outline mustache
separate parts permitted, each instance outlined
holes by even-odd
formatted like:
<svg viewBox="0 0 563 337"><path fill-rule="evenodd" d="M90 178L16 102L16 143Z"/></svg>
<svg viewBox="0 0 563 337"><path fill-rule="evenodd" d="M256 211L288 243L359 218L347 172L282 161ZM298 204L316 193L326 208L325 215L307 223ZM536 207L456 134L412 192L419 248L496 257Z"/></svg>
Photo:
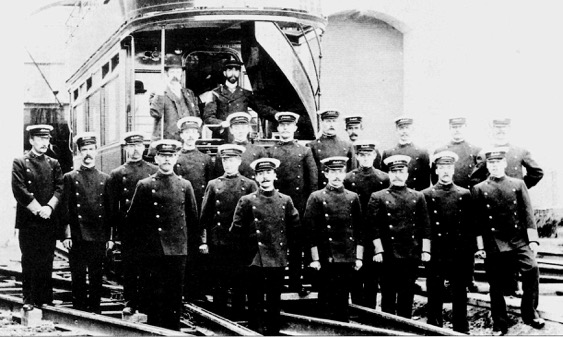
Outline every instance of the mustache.
<svg viewBox="0 0 563 337"><path fill-rule="evenodd" d="M358 134L356 133L351 133L350 136L356 136L357 138Z"/></svg>
<svg viewBox="0 0 563 337"><path fill-rule="evenodd" d="M87 155L83 158L86 159L92 159L94 158L90 155Z"/></svg>

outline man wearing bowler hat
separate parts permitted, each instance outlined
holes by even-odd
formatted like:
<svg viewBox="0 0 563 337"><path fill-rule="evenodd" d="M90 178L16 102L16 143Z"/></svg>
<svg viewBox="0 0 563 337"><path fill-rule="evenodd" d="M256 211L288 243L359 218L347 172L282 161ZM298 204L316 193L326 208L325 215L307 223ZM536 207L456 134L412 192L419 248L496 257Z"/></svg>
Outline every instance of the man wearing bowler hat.
<svg viewBox="0 0 563 337"><path fill-rule="evenodd" d="M386 172L388 172L389 168L385 163L385 159L394 155L404 155L411 158L408 164L408 178L406 182L406 186L417 191L421 191L430 186L430 160L428 151L415 145L412 140L412 133L414 129L414 119L409 116L402 116L395 119L396 130L399 137L398 145L391 149L385 150L382 155L383 164L381 169Z"/></svg>
<svg viewBox="0 0 563 337"><path fill-rule="evenodd" d="M414 295L415 283L420 262L430 262L430 223L425 199L422 193L407 187L406 183L409 175L408 165L411 158L404 155L393 155L384 159L384 163L389 169L389 177L391 184L389 188L373 193L368 204L367 217L368 221L366 229L373 243L374 249L373 261L382 265L381 279L382 294L381 305L382 311L408 318L412 318L412 310Z"/></svg>
<svg viewBox="0 0 563 337"><path fill-rule="evenodd" d="M245 266L242 262L242 247L236 234L229 232L236 206L241 197L256 191L258 187L254 181L242 175L239 171L242 155L246 149L242 145L232 144L223 144L218 147L218 154L221 158L224 175L210 181L207 185L202 205L201 218L201 238L200 253L209 254L209 264L210 274L208 279L213 280L213 304L217 313L221 315L228 315L227 304L228 290L232 287L232 296L230 318L239 318L245 307L245 286L243 278Z"/></svg>
<svg viewBox="0 0 563 337"><path fill-rule="evenodd" d="M341 112L334 110L323 110L316 112L320 119L320 124L322 133L320 137L306 145L311 148L318 170L318 189L323 189L327 183L327 179L323 173L323 166L321 165L321 161L329 157L338 156L343 156L348 158L346 166L346 173L358 167L353 146L349 141L342 139L336 135L336 125Z"/></svg>
<svg viewBox="0 0 563 337"><path fill-rule="evenodd" d="M266 119L275 122L274 116L277 111L265 104L250 91L239 87L239 78L241 75L241 67L243 63L232 57L224 61L223 66L223 72L225 83L212 90L208 102L206 102L202 118L205 124L211 124L220 125L220 127L213 130L213 138L221 138L225 140L230 140L227 130L230 125L226 120L228 115L235 112L248 112L248 107L256 112L260 118Z"/></svg>
<svg viewBox="0 0 563 337"><path fill-rule="evenodd" d="M126 162L110 172L110 178L108 182L108 189L111 202L111 227L115 230L115 239L121 242L121 248L123 268L123 282L125 306L122 312L126 315L134 314L138 310L142 312L146 312L148 302L141 298L148 279L146 268L139 253L139 241L138 232L135 225L131 227L126 226L126 215L131 203L136 186L139 181L156 173L159 168L143 160L144 144L145 138L142 132L131 131L124 134L122 142L126 157Z"/></svg>
<svg viewBox="0 0 563 337"><path fill-rule="evenodd" d="M521 273L523 290L521 305L521 315L524 322L537 329L542 329L546 322L539 316L537 309L538 303L539 271L536 259L539 242L536 225L526 183L523 180L507 176L507 148L496 148L484 150L489 177L484 181L474 186L472 191L475 207L475 225L477 229L477 255L485 260L485 267L490 286L491 310L493 322L493 335L502 335L507 333L509 323L503 291L503 282L505 278L506 265L510 266Z"/></svg>
<svg viewBox="0 0 563 337"><path fill-rule="evenodd" d="M364 130L363 125L363 115L349 115L344 118L346 129L347 134L349 135L350 141L354 144L359 140L363 138L363 134ZM376 156L373 162L373 167L380 170L381 164L381 155L378 149L376 147L375 152Z"/></svg>
<svg viewBox="0 0 563 337"><path fill-rule="evenodd" d="M260 158L251 163L251 167L256 171L255 178L259 185L258 191L241 197L237 205L230 231L240 235L239 244L244 245L243 264L248 267L248 285L249 327L253 330L266 335L279 335L280 326L281 294L283 286L285 268L288 263L288 250L300 226L299 214L290 197L277 191L274 187L274 182L276 178L276 168L280 166L280 161L274 158Z"/></svg>
<svg viewBox="0 0 563 337"><path fill-rule="evenodd" d="M150 302L147 311L148 324L180 331L180 319L183 307L182 302L188 239L187 227L191 226L198 227L198 212L195 197L191 183L175 174L173 170L182 144L174 140L165 139L153 142L156 152L155 160L158 165L157 173L138 182L127 216L126 226L137 231L139 239L137 243L139 255L143 258L149 274L149 287L144 290Z"/></svg>
<svg viewBox="0 0 563 337"><path fill-rule="evenodd" d="M182 87L182 75L185 68L181 56L170 54L165 57L165 68L167 85L163 93L156 95L151 102L150 114L154 119L154 127L152 137L152 141L160 139L172 139L181 140L178 130L177 123L179 119L188 116L194 116L199 117L200 113L198 106L198 99L190 89Z"/></svg>
<svg viewBox="0 0 563 337"><path fill-rule="evenodd" d="M51 304L53 300L52 283L52 272L55 244L57 239L61 236L56 210L63 193L63 175L58 161L44 154L48 149L53 127L49 125L30 125L26 129L29 133L29 141L32 147L28 153L21 157L14 159L12 173L12 191L17 202L16 215L16 225L21 253L23 302L23 307L25 311L33 310L34 306L40 307L45 304Z"/></svg>
<svg viewBox="0 0 563 337"><path fill-rule="evenodd" d="M292 112L277 112L276 119L278 123L277 129L281 139L268 149L269 157L280 160L279 166L276 170L276 176L277 180L275 185L281 193L290 196L302 219L304 213L307 200L310 194L318 188L318 174L317 167L310 148L300 144L294 139L294 135L297 129L297 123L299 119L299 115ZM305 293L301 283L303 241L302 235L296 235L292 242L297 247L290 247L290 264L289 262L291 288L298 292Z"/></svg>
<svg viewBox="0 0 563 337"><path fill-rule="evenodd" d="M63 226L65 226L65 238L63 242L65 248L69 250L69 258L72 280L72 286L73 308L96 313L100 313L100 303L102 290L103 262L106 250L112 249L113 245L112 231L110 225L110 203L107 183L109 179L109 175L98 170L95 166L95 160L97 156L97 137L95 133L86 132L76 136L74 140L81 158L81 164L79 168L64 175L64 186L63 199L61 205Z"/></svg>

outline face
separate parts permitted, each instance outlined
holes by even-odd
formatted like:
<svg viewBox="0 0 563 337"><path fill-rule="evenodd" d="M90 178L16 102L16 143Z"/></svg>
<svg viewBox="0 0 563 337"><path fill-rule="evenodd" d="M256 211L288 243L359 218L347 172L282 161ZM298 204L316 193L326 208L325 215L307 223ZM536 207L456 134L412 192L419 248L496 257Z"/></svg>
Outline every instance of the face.
<svg viewBox="0 0 563 337"><path fill-rule="evenodd" d="M337 169L329 169L323 173L328 180L328 184L333 187L339 188L339 187L343 186L343 182L345 178L346 174L346 168L341 168Z"/></svg>
<svg viewBox="0 0 563 337"><path fill-rule="evenodd" d="M158 166L160 171L164 173L169 173L173 172L174 165L176 164L178 158L178 154L176 153L158 153L155 157L155 162L156 162Z"/></svg>
<svg viewBox="0 0 563 337"><path fill-rule="evenodd" d="M499 178L504 176L505 175L505 171L507 164L505 159L490 159L486 161L487 168L491 176Z"/></svg>
<svg viewBox="0 0 563 337"><path fill-rule="evenodd" d="M34 136L29 139L29 141L34 151L38 153L39 154L44 154L48 149L48 148L50 141L50 137L48 136Z"/></svg>
<svg viewBox="0 0 563 337"><path fill-rule="evenodd" d="M86 166L90 166L95 164L95 158L97 154L97 147L94 143L90 145L86 145L81 147L79 150L82 160L82 164Z"/></svg>
<svg viewBox="0 0 563 337"><path fill-rule="evenodd" d="M326 119L322 119L320 124L322 132L327 135L331 135L331 136L336 134L336 129L337 119L335 118L324 118Z"/></svg>
<svg viewBox="0 0 563 337"><path fill-rule="evenodd" d="M191 147L195 146L196 140L199 139L199 129L193 128L188 128L183 130L182 131L180 135L180 136L185 145L187 145Z"/></svg>
<svg viewBox="0 0 563 337"><path fill-rule="evenodd" d="M450 125L450 133L453 141L456 142L460 142L464 140L465 138L465 133L466 125L464 124L452 124L454 125Z"/></svg>
<svg viewBox="0 0 563 337"><path fill-rule="evenodd" d="M436 173L438 176L439 181L443 184L450 184L453 182L453 178L454 172L455 171L454 164L438 164L436 167Z"/></svg>
<svg viewBox="0 0 563 337"><path fill-rule="evenodd" d="M375 159L376 155L375 151L371 151L367 152L366 151L362 151L357 153L356 157L361 167L369 167L373 166L373 163Z"/></svg>
<svg viewBox="0 0 563 337"><path fill-rule="evenodd" d="M406 182L408 178L408 167L404 166L406 167L393 168L388 172L390 181L393 186L405 186Z"/></svg>
<svg viewBox="0 0 563 337"><path fill-rule="evenodd" d="M182 68L173 67L175 68L168 68L167 73L169 84L174 85L181 85L181 80L183 72Z"/></svg>
<svg viewBox="0 0 563 337"><path fill-rule="evenodd" d="M504 145L508 142L508 138L510 129L510 127L506 125L494 125L492 128L492 136L494 141L496 145Z"/></svg>
<svg viewBox="0 0 563 337"><path fill-rule="evenodd" d="M134 162L138 161L142 159L142 155L144 151L145 147L143 143L137 143L133 144L126 144L124 148L126 153L127 161Z"/></svg>
<svg viewBox="0 0 563 337"><path fill-rule="evenodd" d="M348 125L346 129L347 132L351 141L353 142L357 140L359 136L361 131L363 128L361 124L351 124L353 125Z"/></svg>
<svg viewBox="0 0 563 337"><path fill-rule="evenodd" d="M240 68L235 67L231 67L224 70L223 73L226 80L232 84L233 84L237 83L240 76Z"/></svg>
<svg viewBox="0 0 563 337"><path fill-rule="evenodd" d="M399 142L402 144L407 144L411 142L411 137L413 128L412 124L403 124L396 127L397 132L399 136Z"/></svg>
<svg viewBox="0 0 563 337"><path fill-rule="evenodd" d="M238 170L241 163L241 159L238 155L233 157L221 157L224 170L227 175L232 175L238 173Z"/></svg>
<svg viewBox="0 0 563 337"><path fill-rule="evenodd" d="M285 140L289 140L293 139L295 131L297 130L297 126L296 123L279 123L277 129L279 133L281 138Z"/></svg>
<svg viewBox="0 0 563 337"><path fill-rule="evenodd" d="M230 131L236 141L246 141L249 133L250 131L250 125L248 124L235 124L230 126Z"/></svg>
<svg viewBox="0 0 563 337"><path fill-rule="evenodd" d="M256 173L255 178L255 179L261 188L265 190L270 190L274 188L274 181L276 180L277 176L274 170L266 170L264 171L260 171Z"/></svg>

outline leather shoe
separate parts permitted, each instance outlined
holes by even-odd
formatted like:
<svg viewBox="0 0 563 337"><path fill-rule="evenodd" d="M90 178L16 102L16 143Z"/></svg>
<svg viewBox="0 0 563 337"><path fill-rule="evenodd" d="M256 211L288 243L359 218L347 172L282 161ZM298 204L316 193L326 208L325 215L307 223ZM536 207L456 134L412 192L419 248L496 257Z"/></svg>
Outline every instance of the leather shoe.
<svg viewBox="0 0 563 337"><path fill-rule="evenodd" d="M30 311L34 309L34 306L31 304L24 304L22 307L23 310L27 312L28 311Z"/></svg>
<svg viewBox="0 0 563 337"><path fill-rule="evenodd" d="M494 336L502 336L506 334L508 332L505 330L499 330L493 329L492 334Z"/></svg>
<svg viewBox="0 0 563 337"><path fill-rule="evenodd" d="M527 322L525 323L531 326L536 329L542 329L545 325L545 320L542 318L536 318L529 322Z"/></svg>

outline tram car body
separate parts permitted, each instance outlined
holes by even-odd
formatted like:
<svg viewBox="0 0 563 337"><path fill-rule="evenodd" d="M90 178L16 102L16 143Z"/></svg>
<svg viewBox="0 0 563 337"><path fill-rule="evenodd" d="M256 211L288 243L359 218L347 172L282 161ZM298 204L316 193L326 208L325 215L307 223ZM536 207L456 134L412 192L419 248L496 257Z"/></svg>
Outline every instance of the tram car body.
<svg viewBox="0 0 563 337"><path fill-rule="evenodd" d="M98 165L102 171L107 172L125 162L120 140L125 132L134 130L152 134L154 121L149 112L151 96L163 91L165 86L164 55L173 54L181 55L185 66L182 83L198 96L201 113L212 89L223 83L222 64L225 59L234 58L244 63L238 85L251 91L268 105L279 111L293 111L301 115L297 139L306 140L314 139L317 126L316 112L320 103L320 64L321 52L320 41L328 20L321 14L320 0L270 1L228 1L206 0L176 1L172 0L107 0L92 2L77 13L76 26L67 42L69 71L67 84L70 101L69 125L72 133L92 131L100 135L100 151ZM268 144L267 138L275 137L273 126L257 118L252 137L259 143ZM198 146L207 152L212 152L218 140L209 139L211 132L204 132ZM135 90L135 81L140 87L139 80L145 90Z"/></svg>

